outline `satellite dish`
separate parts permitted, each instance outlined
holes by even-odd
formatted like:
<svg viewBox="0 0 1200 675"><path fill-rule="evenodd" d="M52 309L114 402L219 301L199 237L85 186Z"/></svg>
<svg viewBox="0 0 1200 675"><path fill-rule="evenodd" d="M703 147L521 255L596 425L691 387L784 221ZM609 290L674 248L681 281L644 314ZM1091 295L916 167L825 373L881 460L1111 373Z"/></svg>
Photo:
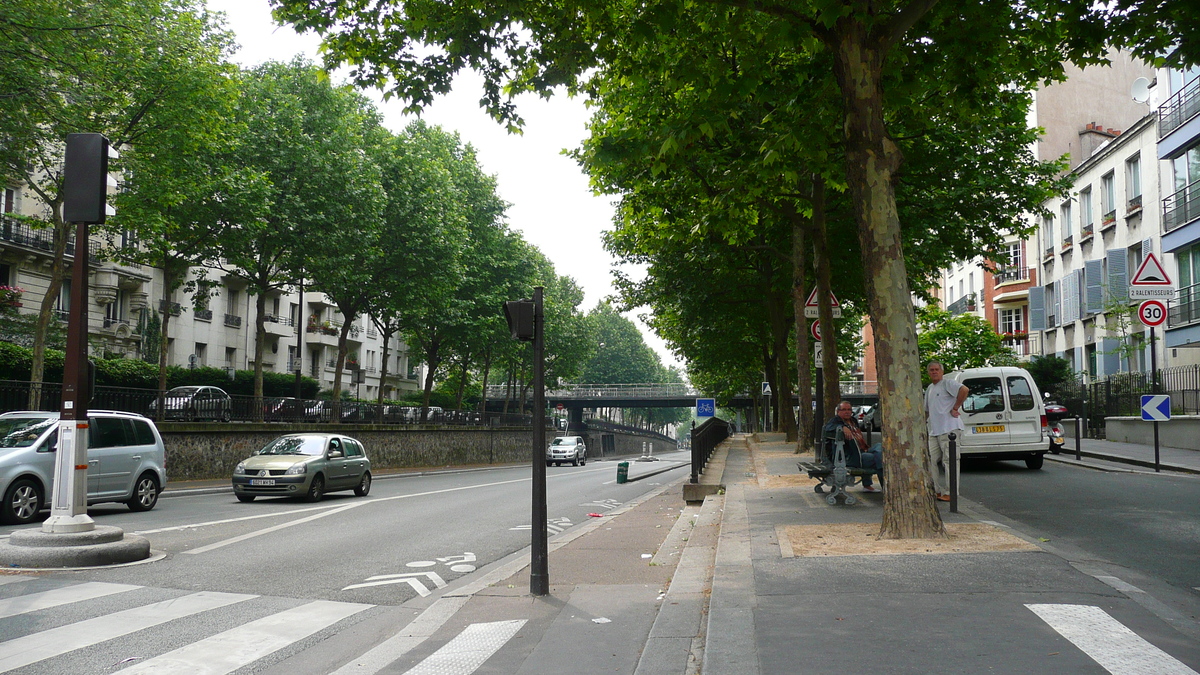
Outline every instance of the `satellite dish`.
<svg viewBox="0 0 1200 675"><path fill-rule="evenodd" d="M1149 98L1150 81L1144 77L1138 77L1132 84L1130 94L1133 100L1140 103L1146 103Z"/></svg>

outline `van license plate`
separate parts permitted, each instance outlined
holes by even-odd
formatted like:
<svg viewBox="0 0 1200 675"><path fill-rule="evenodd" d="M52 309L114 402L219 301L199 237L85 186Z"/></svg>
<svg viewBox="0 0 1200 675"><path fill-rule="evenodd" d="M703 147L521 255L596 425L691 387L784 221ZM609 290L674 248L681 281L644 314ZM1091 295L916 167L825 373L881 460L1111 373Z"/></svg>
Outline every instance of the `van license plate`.
<svg viewBox="0 0 1200 675"><path fill-rule="evenodd" d="M1004 432L1006 426L1002 425L995 425L991 426L975 426L972 433L993 433Z"/></svg>
<svg viewBox="0 0 1200 675"><path fill-rule="evenodd" d="M250 484L254 486L271 486L275 485L275 479L251 479Z"/></svg>

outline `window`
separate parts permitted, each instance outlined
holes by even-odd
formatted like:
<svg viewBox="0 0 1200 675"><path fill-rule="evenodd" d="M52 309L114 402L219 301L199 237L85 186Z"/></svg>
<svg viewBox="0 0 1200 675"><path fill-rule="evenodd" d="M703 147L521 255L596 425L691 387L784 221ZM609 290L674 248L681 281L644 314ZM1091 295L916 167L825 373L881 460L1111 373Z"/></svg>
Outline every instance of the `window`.
<svg viewBox="0 0 1200 675"><path fill-rule="evenodd" d="M1142 195L1140 165L1140 155L1136 155L1126 161L1126 191L1127 205L1129 210L1135 209L1141 206L1141 199Z"/></svg>
<svg viewBox="0 0 1200 675"><path fill-rule="evenodd" d="M207 343L196 343L194 354L196 357L196 366L206 366L206 357Z"/></svg>
<svg viewBox="0 0 1200 675"><path fill-rule="evenodd" d="M239 291L235 289L229 289L227 293L227 313L232 316L240 316L238 309L239 305Z"/></svg>
<svg viewBox="0 0 1200 675"><path fill-rule="evenodd" d="M3 195L3 213L11 213L15 211L15 205L16 191L11 188L5 188Z"/></svg>
<svg viewBox="0 0 1200 675"><path fill-rule="evenodd" d="M1006 258L1007 256L1006 266L1011 269L1018 270L1023 267L1022 252L1022 247L1021 242L1014 242L1007 245Z"/></svg>
<svg viewBox="0 0 1200 675"><path fill-rule="evenodd" d="M0 285L16 285L15 278L12 273L12 268L7 264L0 263Z"/></svg>
<svg viewBox="0 0 1200 675"><path fill-rule="evenodd" d="M1188 149L1183 155L1171 161L1174 179L1174 187L1175 191L1181 190L1193 182L1200 180L1200 145Z"/></svg>
<svg viewBox="0 0 1200 675"><path fill-rule="evenodd" d="M126 440L126 430L122 418L108 417L89 418L89 426L88 447L97 449L123 446L128 444Z"/></svg>
<svg viewBox="0 0 1200 675"><path fill-rule="evenodd" d="M1000 332L1006 334L1025 333L1023 308L1017 308L1015 309L999 309L999 318Z"/></svg>
<svg viewBox="0 0 1200 675"><path fill-rule="evenodd" d="M964 380L962 384L968 387L969 393L963 407L967 411L973 413L1000 412L1005 410L1004 401L1000 378L996 377L984 377Z"/></svg>
<svg viewBox="0 0 1200 675"><path fill-rule="evenodd" d="M1073 232L1072 207L1070 201L1066 201L1061 205L1060 212L1061 216L1062 230L1061 234L1063 243L1070 241Z"/></svg>
<svg viewBox="0 0 1200 675"><path fill-rule="evenodd" d="M155 445L156 443L153 431L147 422L140 420L126 420L127 425L132 425L132 434L128 434L130 438L136 439L137 445ZM127 427L127 432L129 431L129 427Z"/></svg>
<svg viewBox="0 0 1200 675"><path fill-rule="evenodd" d="M1115 214L1115 181L1113 172L1110 172L1101 178L1101 209L1105 223L1108 223Z"/></svg>
<svg viewBox="0 0 1200 675"><path fill-rule="evenodd" d="M1091 187L1089 186L1080 191L1079 196L1081 223L1082 227L1089 231L1094 222L1093 214L1092 193Z"/></svg>
<svg viewBox="0 0 1200 675"><path fill-rule="evenodd" d="M1200 75L1200 65L1191 67L1186 70L1170 69L1168 75L1170 87L1169 95L1173 95L1183 90L1184 86Z"/></svg>
<svg viewBox="0 0 1200 675"><path fill-rule="evenodd" d="M105 319L104 324L107 327L120 323L125 319L125 313L124 309L126 292L122 289L118 289L115 297L112 302L107 305L105 309Z"/></svg>
<svg viewBox="0 0 1200 675"><path fill-rule="evenodd" d="M1046 254L1051 254L1056 243L1054 235L1054 221L1052 216L1044 216L1042 222L1042 227L1044 247Z"/></svg>
<svg viewBox="0 0 1200 675"><path fill-rule="evenodd" d="M56 308L60 315L60 318L65 319L65 315L70 311L71 303L71 278L64 278L61 284L59 296L56 303Z"/></svg>
<svg viewBox="0 0 1200 675"><path fill-rule="evenodd" d="M1011 376L1007 378L1009 397L1012 410L1017 411L1033 410L1035 404L1035 400L1028 381L1025 377L1019 376Z"/></svg>
<svg viewBox="0 0 1200 675"><path fill-rule="evenodd" d="M236 363L236 356L237 348L226 348L225 353L225 358L226 368L234 368Z"/></svg>

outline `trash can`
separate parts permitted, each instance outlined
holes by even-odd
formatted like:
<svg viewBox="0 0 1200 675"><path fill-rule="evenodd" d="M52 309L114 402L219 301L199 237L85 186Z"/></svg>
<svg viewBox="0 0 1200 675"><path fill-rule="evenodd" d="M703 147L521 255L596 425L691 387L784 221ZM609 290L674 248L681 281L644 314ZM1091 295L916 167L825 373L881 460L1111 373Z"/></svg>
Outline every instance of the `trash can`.
<svg viewBox="0 0 1200 675"><path fill-rule="evenodd" d="M629 462L619 462L617 466L617 484L628 483L628 476Z"/></svg>

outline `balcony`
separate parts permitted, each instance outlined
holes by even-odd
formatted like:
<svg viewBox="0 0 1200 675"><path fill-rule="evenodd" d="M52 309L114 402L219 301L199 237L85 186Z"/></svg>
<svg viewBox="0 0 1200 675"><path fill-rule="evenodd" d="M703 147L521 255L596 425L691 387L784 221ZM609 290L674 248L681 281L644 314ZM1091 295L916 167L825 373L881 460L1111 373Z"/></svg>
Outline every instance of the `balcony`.
<svg viewBox="0 0 1200 675"><path fill-rule="evenodd" d="M295 334L294 323L290 317L284 317L272 314L265 314L263 317L265 333L281 337L290 337Z"/></svg>
<svg viewBox="0 0 1200 675"><path fill-rule="evenodd" d="M1200 78L1196 78L1165 102L1159 109L1158 132L1160 140L1180 127L1200 111Z"/></svg>
<svg viewBox="0 0 1200 675"><path fill-rule="evenodd" d="M54 250L53 228L35 229L25 222L7 215L0 217L0 241L6 242L51 256ZM89 265L97 265L100 261L100 247L98 242L89 241ZM66 258L72 258L75 253L75 246L74 237L70 236L66 244L65 253Z"/></svg>
<svg viewBox="0 0 1200 675"><path fill-rule="evenodd" d="M1029 280L1029 272L1028 268L1022 267L1005 267L1003 268L997 268L994 272L994 283L998 285L1006 283L1020 282Z"/></svg>
<svg viewBox="0 0 1200 675"><path fill-rule="evenodd" d="M228 327L235 328L240 328L242 324L242 317L236 315L228 314L224 314L224 325Z"/></svg>
<svg viewBox="0 0 1200 675"><path fill-rule="evenodd" d="M195 319L205 321L211 322L213 315L212 309L194 309L194 315Z"/></svg>
<svg viewBox="0 0 1200 675"><path fill-rule="evenodd" d="M165 300L160 300L158 312L166 314L167 313L174 317L177 317L181 315L181 307L180 303L174 302L169 302Z"/></svg>
<svg viewBox="0 0 1200 675"><path fill-rule="evenodd" d="M1200 283L1180 290L1178 303L1170 304L1168 316L1168 328L1175 328L1193 323L1200 322Z"/></svg>
<svg viewBox="0 0 1200 675"><path fill-rule="evenodd" d="M1043 262L1047 262L1053 258L1055 254L1055 248L1052 246L1045 249L1043 255Z"/></svg>
<svg viewBox="0 0 1200 675"><path fill-rule="evenodd" d="M1094 224L1089 223L1081 227L1081 232L1080 245L1092 239L1094 235Z"/></svg>
<svg viewBox="0 0 1200 675"><path fill-rule="evenodd" d="M1196 180L1163 200L1163 224L1164 232L1169 232L1200 217L1200 180Z"/></svg>
<svg viewBox="0 0 1200 675"><path fill-rule="evenodd" d="M1073 247L1073 235L1065 237L1061 244L1061 252L1064 254L1069 252Z"/></svg>
<svg viewBox="0 0 1200 675"><path fill-rule="evenodd" d="M966 312L976 310L976 295L971 293L950 304L947 309L952 316L960 315Z"/></svg>
<svg viewBox="0 0 1200 675"><path fill-rule="evenodd" d="M1102 216L1101 231L1103 231L1115 226L1116 220L1116 211L1114 207Z"/></svg>
<svg viewBox="0 0 1200 675"><path fill-rule="evenodd" d="M1128 200L1127 203L1126 218L1141 212L1142 208L1142 195L1138 195Z"/></svg>

